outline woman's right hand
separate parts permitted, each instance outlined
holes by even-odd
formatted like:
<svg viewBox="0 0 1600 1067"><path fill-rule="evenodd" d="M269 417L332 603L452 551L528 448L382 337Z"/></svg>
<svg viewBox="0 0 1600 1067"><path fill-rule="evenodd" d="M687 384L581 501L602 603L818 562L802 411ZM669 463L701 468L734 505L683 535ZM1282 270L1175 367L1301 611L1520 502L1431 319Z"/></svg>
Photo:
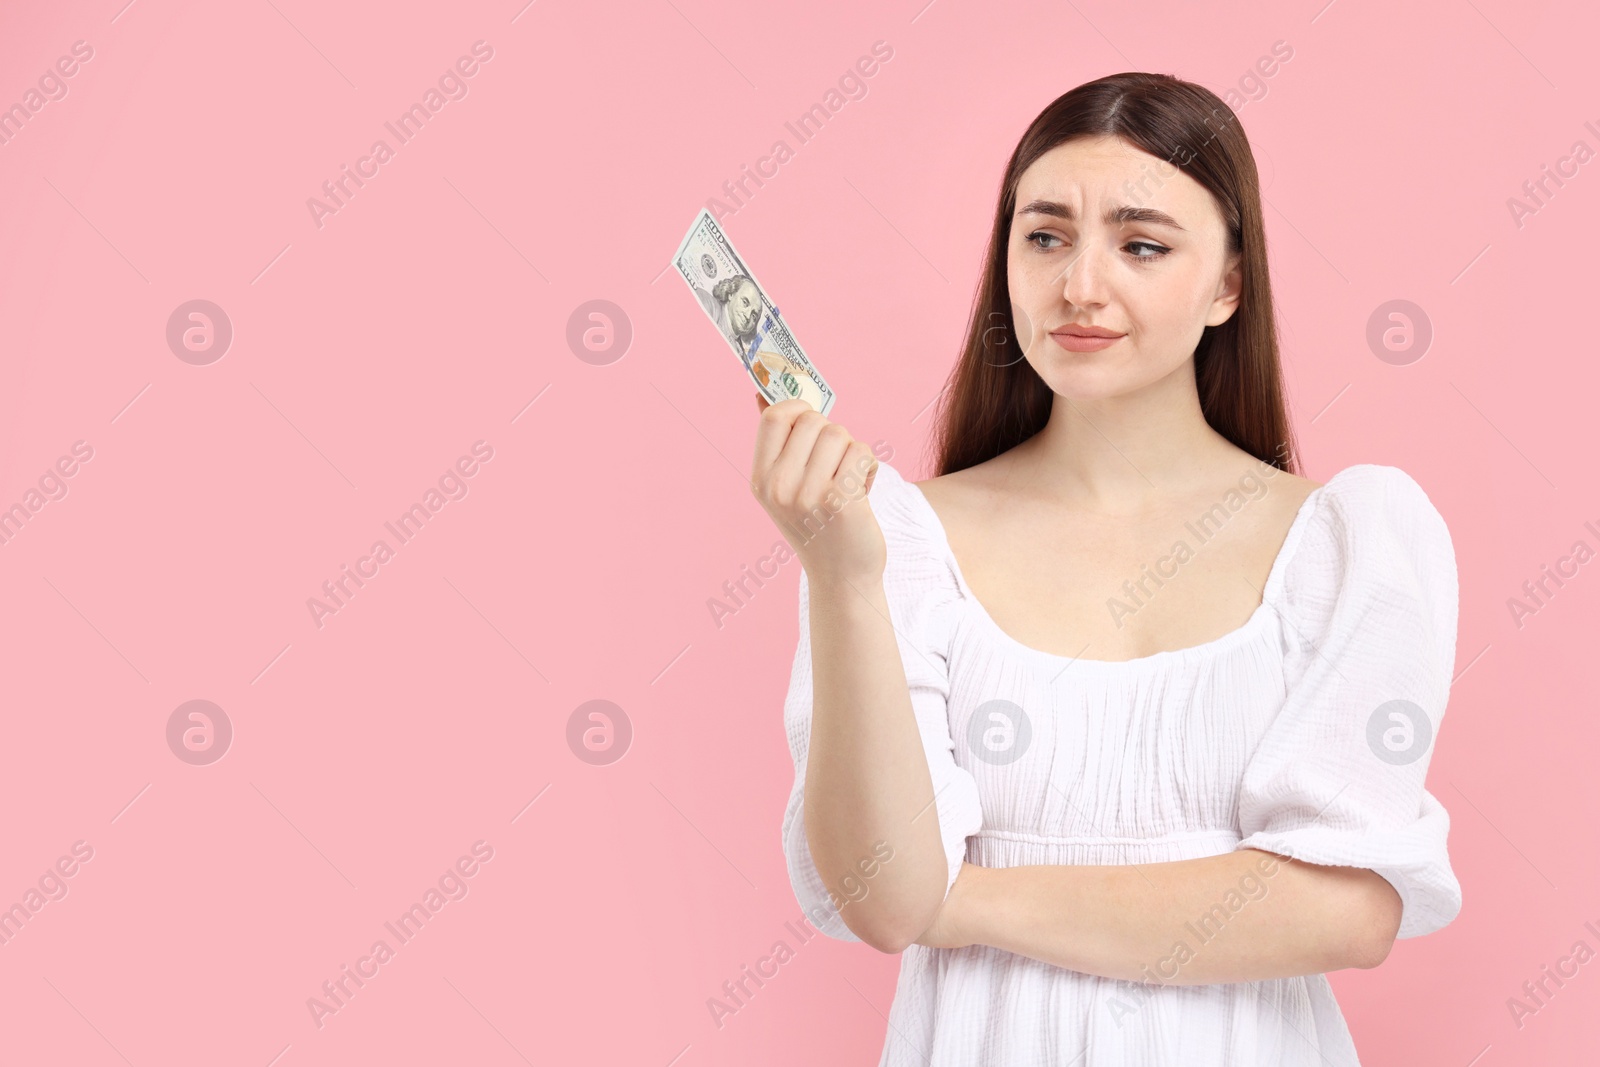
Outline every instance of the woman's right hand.
<svg viewBox="0 0 1600 1067"><path fill-rule="evenodd" d="M861 584L882 578L887 558L886 542L866 497L879 465L868 444L853 438L843 425L828 420L803 399L789 399L773 405L757 394L760 416L751 479L752 492L793 547L811 583L838 580Z"/></svg>

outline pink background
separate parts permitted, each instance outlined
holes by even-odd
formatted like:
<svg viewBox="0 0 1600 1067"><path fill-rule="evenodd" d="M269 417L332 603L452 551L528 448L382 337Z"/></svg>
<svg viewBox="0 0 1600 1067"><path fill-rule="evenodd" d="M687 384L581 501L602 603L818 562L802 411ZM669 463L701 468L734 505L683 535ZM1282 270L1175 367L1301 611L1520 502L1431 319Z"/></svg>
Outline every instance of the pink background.
<svg viewBox="0 0 1600 1067"><path fill-rule="evenodd" d="M1600 177L1584 169L1519 227L1507 201L1600 125L1594 17L1577 3L1280 4L892 3L768 6L712 0L411 5L96 0L73 5L7 3L0 17L0 106L19 100L80 39L94 54L0 150L0 508L19 502L78 440L94 454L0 551L6 681L0 904L20 900L78 840L94 854L0 951L0 1060L21 1063L876 1063L898 959L816 937L719 1029L706 1006L799 917L780 852L779 823L792 776L780 715L796 635L796 562L718 628L707 603L778 540L745 484L755 422L753 391L668 262L696 211L783 137L796 154L725 225L841 397L832 414L913 479L929 475L927 408L956 356L1005 158L1036 112L1074 84L1128 68L1171 72L1225 93L1281 40L1294 52L1238 104L1260 162L1292 409L1313 479L1362 461L1399 465L1422 484L1451 526L1461 571L1459 674L1428 785L1452 813L1451 852L1466 904L1451 927L1332 979L1366 1064L1571 1064L1595 1044L1600 965L1592 963L1519 1030L1506 1002L1600 923L1594 659L1600 563L1590 563L1519 629L1506 602L1600 523L1594 430L1593 242ZM478 40L494 50L453 99L320 228L306 205L400 115ZM305 1003L371 946L477 840L494 850L453 899L319 1029ZM494 457L334 615L314 624L307 604L480 440ZM1395 366L1367 346L1368 316L1396 298L1419 304L1435 333L1423 358ZM191 766L167 744L168 718L191 699L219 705L235 732L222 760ZM624 759L590 766L567 744L568 718L595 698L619 705L634 730ZM180 361L165 339L173 310L201 298L225 310L234 339L209 366ZM880 39L894 55L807 145L784 129ZM568 346L568 317L597 298L620 306L634 336L598 366Z"/></svg>

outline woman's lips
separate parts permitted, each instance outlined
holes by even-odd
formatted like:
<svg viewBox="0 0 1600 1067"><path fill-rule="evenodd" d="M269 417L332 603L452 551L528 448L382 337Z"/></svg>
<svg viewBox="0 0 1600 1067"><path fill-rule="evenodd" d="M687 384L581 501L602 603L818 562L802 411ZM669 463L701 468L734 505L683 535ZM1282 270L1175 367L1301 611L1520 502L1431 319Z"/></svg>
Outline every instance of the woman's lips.
<svg viewBox="0 0 1600 1067"><path fill-rule="evenodd" d="M1116 337L1093 337L1061 332L1054 332L1049 335L1061 347L1069 351L1078 352L1093 352L1107 348L1121 340L1124 335L1120 335Z"/></svg>

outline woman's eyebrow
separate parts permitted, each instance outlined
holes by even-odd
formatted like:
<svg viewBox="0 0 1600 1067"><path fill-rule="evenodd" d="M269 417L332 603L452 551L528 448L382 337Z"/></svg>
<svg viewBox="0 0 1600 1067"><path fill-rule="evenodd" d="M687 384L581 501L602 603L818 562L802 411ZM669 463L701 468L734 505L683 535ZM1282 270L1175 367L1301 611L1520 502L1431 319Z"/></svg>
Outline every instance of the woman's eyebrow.
<svg viewBox="0 0 1600 1067"><path fill-rule="evenodd" d="M1164 226L1179 230L1185 230L1171 215L1154 208L1120 205L1106 212L1102 220L1108 225L1122 225L1130 223L1143 223ZM1035 199L1020 209L1016 214L1040 214L1060 218L1067 221L1075 221L1076 213L1070 205L1041 199Z"/></svg>

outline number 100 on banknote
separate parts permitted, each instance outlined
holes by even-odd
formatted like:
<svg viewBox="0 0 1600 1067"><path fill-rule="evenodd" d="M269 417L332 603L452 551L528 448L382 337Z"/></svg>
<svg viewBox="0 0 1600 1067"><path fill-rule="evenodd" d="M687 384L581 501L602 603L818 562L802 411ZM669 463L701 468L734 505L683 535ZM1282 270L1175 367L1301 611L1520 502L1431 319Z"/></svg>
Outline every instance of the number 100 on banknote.
<svg viewBox="0 0 1600 1067"><path fill-rule="evenodd" d="M828 415L836 396L795 340L766 291L759 285L709 211L702 209L676 253L675 266L758 389L771 404L794 398L804 399L821 414Z"/></svg>

